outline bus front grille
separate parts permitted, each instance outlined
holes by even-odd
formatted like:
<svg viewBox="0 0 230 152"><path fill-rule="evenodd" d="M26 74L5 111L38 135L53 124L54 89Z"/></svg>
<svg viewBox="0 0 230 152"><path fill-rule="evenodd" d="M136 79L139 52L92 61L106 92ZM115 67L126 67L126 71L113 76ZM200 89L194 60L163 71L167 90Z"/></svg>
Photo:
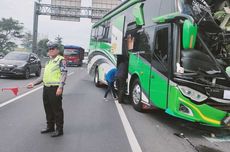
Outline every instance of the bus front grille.
<svg viewBox="0 0 230 152"><path fill-rule="evenodd" d="M217 109L224 111L229 113L230 111L230 103L226 104L227 103L220 103L213 100L209 100L206 104Z"/></svg>

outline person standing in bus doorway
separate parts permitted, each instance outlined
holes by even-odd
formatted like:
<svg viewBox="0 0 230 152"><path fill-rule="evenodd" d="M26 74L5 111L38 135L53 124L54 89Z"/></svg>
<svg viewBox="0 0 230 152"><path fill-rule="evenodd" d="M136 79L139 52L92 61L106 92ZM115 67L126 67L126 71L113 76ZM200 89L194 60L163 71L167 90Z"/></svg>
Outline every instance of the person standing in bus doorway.
<svg viewBox="0 0 230 152"><path fill-rule="evenodd" d="M117 71L116 78L118 93L118 102L120 103L124 103L124 99L126 91L126 81L128 74L128 68L129 58L124 56L125 55L121 55L119 56L118 57L118 67ZM127 50L132 52L134 48L134 45L135 37L134 37L130 34L128 34L127 37Z"/></svg>
<svg viewBox="0 0 230 152"><path fill-rule="evenodd" d="M115 77L117 70L118 69L114 68L110 70L106 73L105 77L108 85L108 86L104 96L104 100L106 100L108 93L111 92L113 96L114 99L118 98L116 96L116 95L114 87Z"/></svg>
<svg viewBox="0 0 230 152"><path fill-rule="evenodd" d="M50 58L50 60L46 63L44 71L43 77L36 80L27 85L27 88L33 88L34 86L39 84L43 82L44 86L43 91L43 101L45 113L46 114L47 126L46 128L41 130L42 135L43 134L52 132L51 137L57 137L63 135L64 114L62 106L62 99L63 89L67 75L66 60L65 62L64 57L63 57L59 55L58 43L50 42L47 43L48 49L48 54ZM55 124L56 126L56 131L55 128Z"/></svg>
<svg viewBox="0 0 230 152"><path fill-rule="evenodd" d="M119 59L118 67L117 69L116 78L118 93L118 102L120 103L124 103L124 98L126 90L126 81L128 73L128 59L126 59L123 55L118 57Z"/></svg>

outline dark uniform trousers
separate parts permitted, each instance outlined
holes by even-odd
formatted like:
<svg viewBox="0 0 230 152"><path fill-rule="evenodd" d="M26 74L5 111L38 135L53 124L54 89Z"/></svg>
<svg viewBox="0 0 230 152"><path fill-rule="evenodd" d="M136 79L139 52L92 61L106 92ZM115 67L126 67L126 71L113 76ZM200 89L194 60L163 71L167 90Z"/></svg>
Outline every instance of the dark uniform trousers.
<svg viewBox="0 0 230 152"><path fill-rule="evenodd" d="M124 98L126 90L126 78L122 77L119 77L115 80L117 80L116 83L117 81L116 85L117 83L118 93L118 102L120 103L124 102Z"/></svg>
<svg viewBox="0 0 230 152"><path fill-rule="evenodd" d="M63 129L64 119L64 115L62 107L62 95L58 96L56 96L56 92L58 87L57 86L53 86L49 87L44 86L43 93L43 102L46 115L47 124L47 128L54 128L56 123L56 130L62 131Z"/></svg>
<svg viewBox="0 0 230 152"><path fill-rule="evenodd" d="M108 82L107 80L108 86L108 87L104 96L105 99L110 91L111 91L112 94L115 99L116 97L116 95L114 86L114 82Z"/></svg>

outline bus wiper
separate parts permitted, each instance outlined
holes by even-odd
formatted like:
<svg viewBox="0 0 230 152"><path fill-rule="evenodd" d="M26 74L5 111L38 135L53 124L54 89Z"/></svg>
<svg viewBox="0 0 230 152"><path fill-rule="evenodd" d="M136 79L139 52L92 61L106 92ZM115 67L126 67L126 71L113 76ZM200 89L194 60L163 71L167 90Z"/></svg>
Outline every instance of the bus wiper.
<svg viewBox="0 0 230 152"><path fill-rule="evenodd" d="M196 72L197 72L197 73L202 75L202 74L209 77L212 76L210 77L215 77L217 74L218 76L222 73L221 72L220 70L215 70L213 69L209 70L205 70L201 68L198 68Z"/></svg>
<svg viewBox="0 0 230 152"><path fill-rule="evenodd" d="M211 70L207 71L204 72L210 75L222 74L221 73L221 71Z"/></svg>
<svg viewBox="0 0 230 152"><path fill-rule="evenodd" d="M209 71L198 68L198 70L197 71L187 70L185 68L185 73L183 74L190 76L188 75L194 76L196 76L201 77L199 76L208 77L214 77L218 75L218 77L220 73L221 75L221 71L213 70L207 70Z"/></svg>

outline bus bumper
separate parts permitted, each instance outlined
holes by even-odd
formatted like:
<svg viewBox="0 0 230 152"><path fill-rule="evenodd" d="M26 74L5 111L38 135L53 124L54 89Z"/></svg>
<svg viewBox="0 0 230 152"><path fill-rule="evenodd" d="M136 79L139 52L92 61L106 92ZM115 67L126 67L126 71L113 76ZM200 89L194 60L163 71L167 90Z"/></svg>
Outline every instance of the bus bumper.
<svg viewBox="0 0 230 152"><path fill-rule="evenodd" d="M227 111L222 110L204 103L205 104L197 104L193 102L188 98L187 98L181 94L180 90L176 87L171 87L170 90L171 90L169 94L169 102L168 107L166 110L167 113L174 116L194 122L197 122L205 125L217 127L230 127L230 113ZM229 104L226 106L230 106Z"/></svg>
<svg viewBox="0 0 230 152"><path fill-rule="evenodd" d="M222 121L222 124L225 126L230 127L230 116L225 117Z"/></svg>

